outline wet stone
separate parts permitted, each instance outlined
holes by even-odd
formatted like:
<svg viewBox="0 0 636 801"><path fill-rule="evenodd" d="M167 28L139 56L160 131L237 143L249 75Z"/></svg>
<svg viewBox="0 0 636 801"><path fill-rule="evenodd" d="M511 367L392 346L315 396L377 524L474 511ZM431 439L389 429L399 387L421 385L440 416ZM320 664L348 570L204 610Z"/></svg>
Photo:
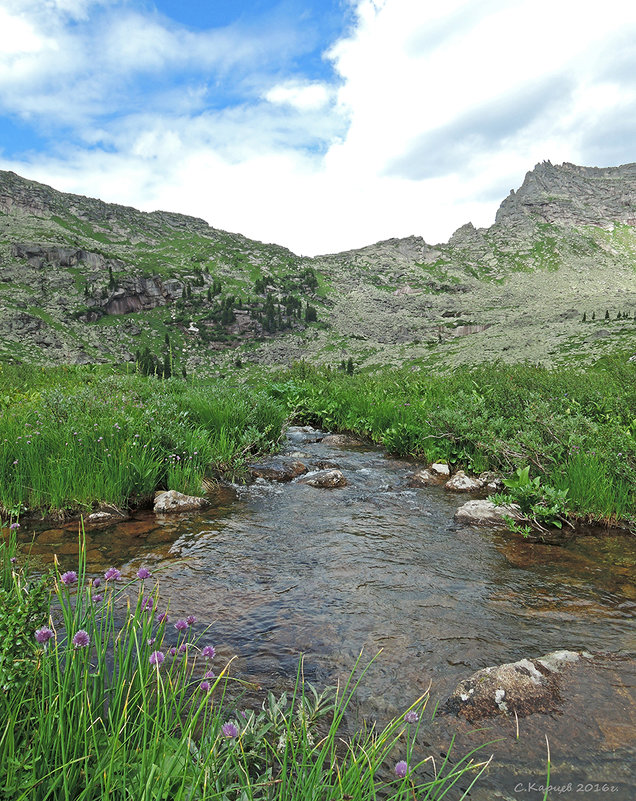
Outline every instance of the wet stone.
<svg viewBox="0 0 636 801"><path fill-rule="evenodd" d="M443 706L444 711L464 718L471 723L502 714L516 714L521 717L536 713L551 713L562 703L563 679L571 666L580 660L593 658L589 652L554 651L538 659L522 659L517 662L484 668L458 684L455 690Z"/></svg>
<svg viewBox="0 0 636 801"><path fill-rule="evenodd" d="M440 484L440 475L434 473L430 470L425 468L421 468L414 473L410 478L408 482L408 487L423 487Z"/></svg>
<svg viewBox="0 0 636 801"><path fill-rule="evenodd" d="M347 483L346 479L341 471L336 469L318 471L300 479L298 483L303 483L316 488L335 488L345 486Z"/></svg>
<svg viewBox="0 0 636 801"><path fill-rule="evenodd" d="M444 486L446 490L457 492L471 492L480 490L483 486L483 482L477 478L467 476L464 471L458 471Z"/></svg>
<svg viewBox="0 0 636 801"><path fill-rule="evenodd" d="M249 470L250 474L253 479L260 478L273 481L283 482L288 482L308 472L307 465L299 461L286 461L278 459L250 465Z"/></svg>
<svg viewBox="0 0 636 801"><path fill-rule="evenodd" d="M155 498L154 509L154 513L176 513L197 510L209 505L209 499L195 496L189 496L172 490L158 493Z"/></svg>

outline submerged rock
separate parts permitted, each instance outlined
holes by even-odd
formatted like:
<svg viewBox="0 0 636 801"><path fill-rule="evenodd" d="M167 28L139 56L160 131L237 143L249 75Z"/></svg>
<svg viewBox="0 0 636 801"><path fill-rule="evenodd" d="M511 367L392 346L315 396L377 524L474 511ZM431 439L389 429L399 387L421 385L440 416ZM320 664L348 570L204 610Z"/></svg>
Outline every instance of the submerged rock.
<svg viewBox="0 0 636 801"><path fill-rule="evenodd" d="M463 492L470 492L480 490L484 485L481 479L467 476L464 471L458 471L444 486L448 491Z"/></svg>
<svg viewBox="0 0 636 801"><path fill-rule="evenodd" d="M345 486L347 482L345 477L341 471L337 469L330 469L328 470L321 470L299 479L299 483L303 483L313 487L322 488L335 488Z"/></svg>
<svg viewBox="0 0 636 801"><path fill-rule="evenodd" d="M456 512L454 518L456 522L468 525L506 525L505 517L511 517L516 520L522 520L523 517L517 504L496 506L492 501L486 500L470 500L461 506Z"/></svg>
<svg viewBox="0 0 636 801"><path fill-rule="evenodd" d="M124 511L115 506L110 505L106 505L95 511L86 517L86 522L90 524L95 524L119 522L128 519L129 515Z"/></svg>
<svg viewBox="0 0 636 801"><path fill-rule="evenodd" d="M262 463L250 465L249 471L252 478L261 478L274 481L283 482L289 482L308 471L307 465L299 461L286 461L278 459L279 460L270 460Z"/></svg>
<svg viewBox="0 0 636 801"><path fill-rule="evenodd" d="M536 659L522 659L517 662L484 668L458 684L455 690L443 707L444 711L466 718L470 723L501 714L516 714L523 717L537 712L546 713L553 711L560 704L562 678L568 668L582 659L592 659L591 653L563 650L553 652Z"/></svg>
<svg viewBox="0 0 636 801"><path fill-rule="evenodd" d="M210 501L206 497L190 496L172 490L157 493L155 497L154 508L154 513L174 513L191 511L199 509L209 505Z"/></svg>

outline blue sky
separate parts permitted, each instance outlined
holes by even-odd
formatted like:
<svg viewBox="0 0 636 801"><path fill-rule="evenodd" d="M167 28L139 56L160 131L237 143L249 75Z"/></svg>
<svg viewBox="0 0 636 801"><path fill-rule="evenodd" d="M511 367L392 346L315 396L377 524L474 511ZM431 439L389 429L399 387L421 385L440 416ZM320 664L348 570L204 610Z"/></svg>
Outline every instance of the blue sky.
<svg viewBox="0 0 636 801"><path fill-rule="evenodd" d="M69 191L149 210L160 208L201 216L212 225L283 245L306 255L358 247L393 236L421 235L429 242L444 241L462 223L490 224L503 197L522 182L525 172L544 159L602 166L636 161L636 3L608 0L601 5L581 0L448 0L443 5L421 0L97 0L0 0L0 167Z"/></svg>

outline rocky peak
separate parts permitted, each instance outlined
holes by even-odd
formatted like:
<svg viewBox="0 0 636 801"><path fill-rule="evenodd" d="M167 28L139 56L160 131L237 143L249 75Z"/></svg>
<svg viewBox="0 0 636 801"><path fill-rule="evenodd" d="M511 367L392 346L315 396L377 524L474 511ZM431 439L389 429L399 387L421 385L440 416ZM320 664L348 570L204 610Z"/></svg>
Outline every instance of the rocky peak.
<svg viewBox="0 0 636 801"><path fill-rule="evenodd" d="M539 164L531 171L526 174L523 184L517 191L513 190L500 206L496 216L496 222L507 225L523 224L528 222L529 217L541 218L543 222L570 225L606 225L616 222L636 226L636 163L604 168L578 166L570 163L554 165L547 161Z"/></svg>

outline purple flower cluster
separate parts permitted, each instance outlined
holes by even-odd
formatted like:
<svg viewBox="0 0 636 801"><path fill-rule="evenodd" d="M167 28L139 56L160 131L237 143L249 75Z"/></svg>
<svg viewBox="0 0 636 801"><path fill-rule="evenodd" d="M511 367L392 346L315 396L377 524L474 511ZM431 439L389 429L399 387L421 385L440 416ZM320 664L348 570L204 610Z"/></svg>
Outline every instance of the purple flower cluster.
<svg viewBox="0 0 636 801"><path fill-rule="evenodd" d="M235 724L231 722L228 722L222 725L222 732L225 737L231 739L238 737L238 729Z"/></svg>
<svg viewBox="0 0 636 801"><path fill-rule="evenodd" d="M180 632L188 629L189 625L187 621L182 619L180 619L174 624L174 628L178 631Z"/></svg>
<svg viewBox="0 0 636 801"><path fill-rule="evenodd" d="M149 658L150 664L153 665L159 666L163 663L165 656L161 651L153 651Z"/></svg>
<svg viewBox="0 0 636 801"><path fill-rule="evenodd" d="M85 630L81 629L77 631L72 640L75 649L82 648L86 648L90 643L90 636Z"/></svg>
<svg viewBox="0 0 636 801"><path fill-rule="evenodd" d="M67 571L60 576L61 580L65 585L69 586L77 582L78 578L76 571Z"/></svg>
<svg viewBox="0 0 636 801"><path fill-rule="evenodd" d="M399 761L395 766L395 772L398 778L403 779L407 775L408 771L408 766L407 762L403 761Z"/></svg>
<svg viewBox="0 0 636 801"><path fill-rule="evenodd" d="M404 718L405 722L412 724L417 722L419 718L418 714L415 710L410 710L405 714Z"/></svg>
<svg viewBox="0 0 636 801"><path fill-rule="evenodd" d="M105 581L117 581L121 579L121 572L117 569L111 566L104 575Z"/></svg>
<svg viewBox="0 0 636 801"><path fill-rule="evenodd" d="M151 577L151 575L150 571L143 567L139 569L137 573L137 577L142 580L147 579Z"/></svg>
<svg viewBox="0 0 636 801"><path fill-rule="evenodd" d="M211 659L214 658L215 654L215 648L212 646L205 646L202 650L202 656L207 659Z"/></svg>
<svg viewBox="0 0 636 801"><path fill-rule="evenodd" d="M43 627L35 631L35 637L36 641L40 644L46 644L50 639L54 637L54 632L48 627Z"/></svg>

